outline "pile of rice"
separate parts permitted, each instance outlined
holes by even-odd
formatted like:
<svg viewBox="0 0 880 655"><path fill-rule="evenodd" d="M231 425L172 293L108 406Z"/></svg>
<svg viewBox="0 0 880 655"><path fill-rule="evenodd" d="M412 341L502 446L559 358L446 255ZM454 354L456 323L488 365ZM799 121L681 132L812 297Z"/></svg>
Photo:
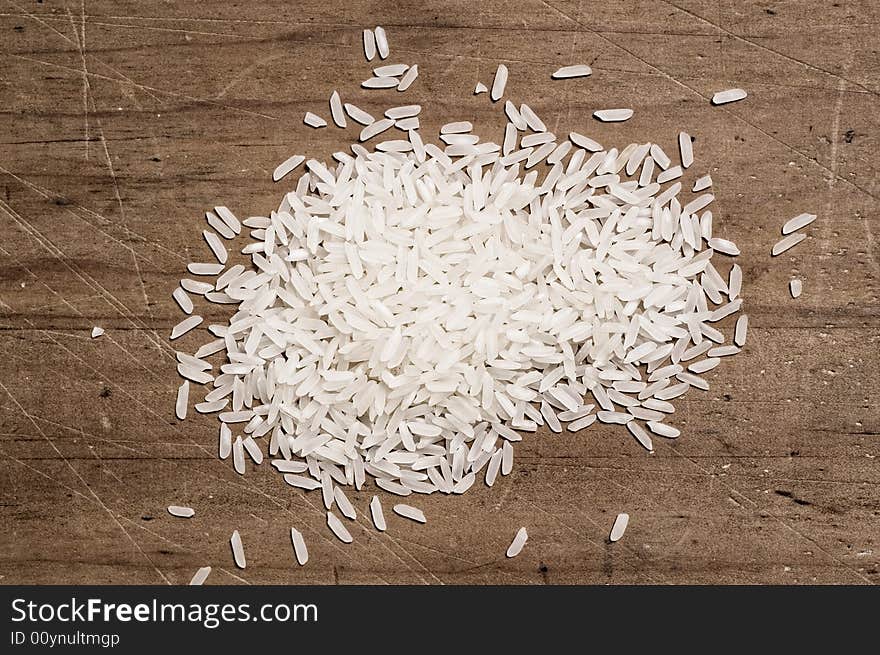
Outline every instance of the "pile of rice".
<svg viewBox="0 0 880 655"><path fill-rule="evenodd" d="M666 421L675 410L670 401L693 388L708 389L702 375L744 345L747 323L741 315L732 346L714 324L740 311L742 272L737 265L716 271L717 254L737 256L735 243L713 236L711 178L703 176L691 190L683 190L680 177L694 159L689 135L679 137L680 164L675 165L658 144L646 143L607 148L578 132L558 140L531 108L507 101L503 108L507 120L501 145L480 140L466 121L446 124L435 142L419 132L418 105L391 108L380 121L349 103L344 112L364 126L361 141L387 136L370 149L358 143L333 155L332 165L295 155L278 167L274 176L290 187L273 213L239 221L226 206L209 213L205 238L219 263L194 263L174 296L187 314L194 310L188 291L235 309L227 324L207 326L214 338L192 354L178 353L179 371L187 380L178 392L177 417L186 417L191 382L210 386L197 411L220 413L219 455L244 474L246 456L259 465L266 452L289 484L303 489L321 488L328 511L337 500L336 485L364 486L368 479L392 494L465 492L481 474L488 485L513 470L513 443L544 425L554 432L583 430L596 420L623 425L646 450L653 450L652 435L673 439L680 433ZM251 241L241 249L251 263L226 266L226 247L218 236L235 239L245 227ZM367 88L393 89L412 67L404 65L380 68ZM508 73L499 66L490 98L502 99ZM192 315L173 329L173 339L202 324ZM336 91L330 100L334 123L346 123ZM222 356L218 374L206 357ZM294 184L289 174L303 164L305 169ZM575 66L578 77L591 73L587 66Z"/></svg>

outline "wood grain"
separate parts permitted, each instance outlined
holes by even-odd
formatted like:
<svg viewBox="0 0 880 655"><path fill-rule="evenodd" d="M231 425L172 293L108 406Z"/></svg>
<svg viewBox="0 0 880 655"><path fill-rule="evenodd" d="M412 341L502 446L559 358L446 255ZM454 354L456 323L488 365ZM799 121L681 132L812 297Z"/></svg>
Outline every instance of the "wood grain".
<svg viewBox="0 0 880 655"><path fill-rule="evenodd" d="M211 565L213 583L875 583L880 581L880 468L878 249L879 9L875 1L768 3L697 0L607 3L555 0L512 3L323 2L197 3L6 0L0 4L0 226L0 583L186 583L199 566ZM717 231L739 244L751 338L745 352L708 373L712 391L681 397L674 422L683 432L648 456L623 430L600 425L579 434L529 436L517 446L514 472L491 489L477 485L463 497L417 498L429 521L424 527L393 515L386 497L387 534L371 530L367 508L371 492L353 495L360 515L353 545L343 546L327 530L319 498L290 491L272 471L256 470L241 478L216 457L216 422L203 416L180 423L172 416L177 380L168 333L181 316L170 295L188 262L210 257L200 235L204 210L222 202L241 216L264 214L277 204L282 187L271 182L271 170L293 152L323 158L352 142L355 128L312 130L301 123L307 109L329 118L328 97L335 87L345 99L376 115L392 104L422 103L424 134L450 119L472 120L483 137L501 139L501 107L471 93L477 80L489 83L499 61L510 67L509 97L529 103L558 135L577 129L606 144L657 141L672 155L680 129L694 135L696 162L684 182L712 173ZM359 89L370 70L360 51L361 28L378 23L388 28L393 62L419 63L421 76L406 94ZM784 221L805 210L819 215L805 242L776 259L768 255ZM602 107L632 107L636 115L624 124L599 124L590 114ZM595 73L585 80L551 81L552 70L571 63L589 63ZM735 85L749 90L748 100L723 107L709 106L712 93ZM289 539L291 525L303 531L311 555L307 567L296 566ZM227 541L234 528L242 533L249 568L235 570ZM515 560L503 555L520 526L528 526L529 543ZM608 544L610 525L621 510L632 516L624 539ZM193 520L174 519L164 509L171 503L197 508ZM795 301L787 294L791 276L804 279L804 295ZM207 323L226 320L222 307L203 307ZM187 335L179 346L193 350L204 337ZM99 340L88 338L93 324L108 330Z"/></svg>

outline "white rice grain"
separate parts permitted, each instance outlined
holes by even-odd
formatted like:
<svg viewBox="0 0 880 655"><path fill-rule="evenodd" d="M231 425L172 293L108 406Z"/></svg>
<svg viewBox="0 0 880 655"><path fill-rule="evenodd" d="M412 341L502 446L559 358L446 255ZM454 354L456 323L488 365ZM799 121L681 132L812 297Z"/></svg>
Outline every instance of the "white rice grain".
<svg viewBox="0 0 880 655"><path fill-rule="evenodd" d="M246 469L245 464L243 443L241 438L239 435L232 444L233 466L234 470L240 475L244 475Z"/></svg>
<svg viewBox="0 0 880 655"><path fill-rule="evenodd" d="M241 232L241 223L231 210L225 206L216 206L214 210L219 218L224 222L233 233L237 235Z"/></svg>
<svg viewBox="0 0 880 655"><path fill-rule="evenodd" d="M697 179L694 184L692 191L697 192L704 190L712 186L712 181L711 176L707 174Z"/></svg>
<svg viewBox="0 0 880 655"><path fill-rule="evenodd" d="M373 116L351 103L345 103L344 108L347 114L355 121L365 126L372 124L375 120Z"/></svg>
<svg viewBox="0 0 880 655"><path fill-rule="evenodd" d="M603 410L598 412L596 415L599 421L606 423L621 424L625 424L629 422L633 419L633 416L627 413L621 412Z"/></svg>
<svg viewBox="0 0 880 655"><path fill-rule="evenodd" d="M591 75L592 71L590 67L586 65L569 65L558 69L550 76L554 79L562 79L579 77L583 77Z"/></svg>
<svg viewBox="0 0 880 655"><path fill-rule="evenodd" d="M634 113L632 109L624 108L620 108L616 109L608 109L598 110L593 113L593 116L597 119L603 122L621 122L630 119Z"/></svg>
<svg viewBox="0 0 880 655"><path fill-rule="evenodd" d="M305 161L305 157L300 155L293 155L275 168L273 172L273 181L277 182L303 163Z"/></svg>
<svg viewBox="0 0 880 655"><path fill-rule="evenodd" d="M576 132L570 132L569 137L570 141L577 146L591 152L597 152L603 150L603 146L599 143L592 139Z"/></svg>
<svg viewBox="0 0 880 655"><path fill-rule="evenodd" d="M337 126L344 129L347 125L345 117L345 113L343 109L343 105L339 94L335 89L331 95L329 101L332 119Z"/></svg>
<svg viewBox="0 0 880 655"><path fill-rule="evenodd" d="M213 569L209 566L199 568L190 581L188 586L201 586L206 580L210 574Z"/></svg>
<svg viewBox="0 0 880 655"><path fill-rule="evenodd" d="M473 129L472 123L468 121L459 121L445 124L441 126L440 133L443 134L459 134L471 132Z"/></svg>
<svg viewBox="0 0 880 655"><path fill-rule="evenodd" d="M682 383L667 387L658 391L654 395L654 397L660 400L670 400L680 396L687 392L690 386L686 383Z"/></svg>
<svg viewBox="0 0 880 655"><path fill-rule="evenodd" d="M370 139L393 127L395 121L390 118L385 118L374 122L364 127L361 131L359 137L359 141L365 141Z"/></svg>
<svg viewBox="0 0 880 655"><path fill-rule="evenodd" d="M742 269L738 264L734 264L731 269L728 281L728 296L731 301L736 299L741 292L742 284Z"/></svg>
<svg viewBox="0 0 880 655"><path fill-rule="evenodd" d="M175 408L175 414L179 420L184 420L187 415L189 392L190 384L188 381L184 381L178 389Z"/></svg>
<svg viewBox="0 0 880 655"><path fill-rule="evenodd" d="M412 117L419 115L421 111L421 106L416 104L417 105L409 105L393 107L385 111L385 115L387 119L397 120L405 118Z"/></svg>
<svg viewBox="0 0 880 655"><path fill-rule="evenodd" d="M296 559L299 565L303 566L307 563L309 558L307 546L306 545L301 532L295 528L291 528L290 531L292 543Z"/></svg>
<svg viewBox="0 0 880 655"><path fill-rule="evenodd" d="M504 94L504 93L508 79L508 68L503 64L499 64L496 71L490 94L490 98L494 102L498 101Z"/></svg>
<svg viewBox="0 0 880 655"><path fill-rule="evenodd" d="M720 363L720 359L711 357L709 357L688 366L688 371L698 374L706 372L713 369Z"/></svg>
<svg viewBox="0 0 880 655"><path fill-rule="evenodd" d="M683 171L681 166L675 166L667 169L659 174L656 179L657 183L662 184L675 179L681 177Z"/></svg>
<svg viewBox="0 0 880 655"><path fill-rule="evenodd" d="M741 351L740 348L734 345L729 345L727 346L721 346L710 349L707 353L708 357L712 358L728 356L737 354Z"/></svg>
<svg viewBox="0 0 880 655"><path fill-rule="evenodd" d="M338 517L330 511L327 511L327 524L330 529L338 539L344 543L348 544L352 543L353 539L350 533L346 528Z"/></svg>
<svg viewBox="0 0 880 655"><path fill-rule="evenodd" d="M650 421L647 424L648 428L654 433L665 438L677 438L680 434L679 430L662 422Z"/></svg>
<svg viewBox="0 0 880 655"><path fill-rule="evenodd" d="M172 328L170 339L174 340L185 334L202 323L203 319L201 316L195 315L183 320Z"/></svg>
<svg viewBox="0 0 880 655"><path fill-rule="evenodd" d="M649 451L653 451L653 445L650 437L641 426L635 421L633 420L626 423L626 427L645 449Z"/></svg>
<svg viewBox="0 0 880 655"><path fill-rule="evenodd" d="M327 123L324 119L317 115L311 112L306 112L303 120L304 124L317 129L318 128L326 127Z"/></svg>
<svg viewBox="0 0 880 655"><path fill-rule="evenodd" d="M378 77L398 77L404 74L410 67L406 64L390 64L388 65L384 65L373 69L374 75Z"/></svg>
<svg viewBox="0 0 880 655"><path fill-rule="evenodd" d="M400 130L409 132L410 131L418 130L420 126L420 121L418 117L411 117L409 118L401 119L395 122L395 127Z"/></svg>
<svg viewBox="0 0 880 655"><path fill-rule="evenodd" d="M214 213L209 211L205 213L208 224L211 227L222 236L227 239L232 239L237 235Z"/></svg>
<svg viewBox="0 0 880 655"><path fill-rule="evenodd" d="M774 245L771 251L771 256L777 256L781 254L800 243L802 241L807 238L807 234L796 233L785 237Z"/></svg>
<svg viewBox="0 0 880 655"><path fill-rule="evenodd" d="M386 31L381 26L377 26L374 31L376 47L378 53L381 59L387 58L390 52Z"/></svg>
<svg viewBox="0 0 880 655"><path fill-rule="evenodd" d="M597 418L597 414L591 414L577 419L568 424L567 429L571 432L576 432L586 428L593 424Z"/></svg>
<svg viewBox="0 0 880 655"><path fill-rule="evenodd" d="M217 275L223 271L225 265L217 263L199 263L190 263L187 265L187 269L191 274L209 276Z"/></svg>
<svg viewBox="0 0 880 655"><path fill-rule="evenodd" d="M497 449L491 457L488 464L485 477L485 482L487 486L491 487L493 486L501 467L503 452L501 449ZM510 443L505 441L504 443Z"/></svg>
<svg viewBox="0 0 880 655"><path fill-rule="evenodd" d="M666 170L672 162L668 156L658 144L654 143L650 149L650 153L653 160L661 169Z"/></svg>
<svg viewBox="0 0 880 655"><path fill-rule="evenodd" d="M510 122L517 130L522 131L528 129L528 124L514 104L511 101L507 100L504 107L505 114Z"/></svg>
<svg viewBox="0 0 880 655"><path fill-rule="evenodd" d="M555 135L548 132L544 132L540 133L535 133L524 136L521 140L520 145L523 148L531 147L545 144L546 143L555 141Z"/></svg>
<svg viewBox="0 0 880 655"><path fill-rule="evenodd" d="M386 77L373 77L363 81L361 84L362 87L368 89L388 89L397 87L401 81L397 78L384 76Z"/></svg>
<svg viewBox="0 0 880 655"><path fill-rule="evenodd" d="M502 451L501 474L505 476L510 474L513 469L514 452L511 443L507 441L505 441L502 446Z"/></svg>
<svg viewBox="0 0 880 655"><path fill-rule="evenodd" d="M194 308L192 301L183 289L178 286L171 295L183 311L187 314L191 314Z"/></svg>
<svg viewBox="0 0 880 655"><path fill-rule="evenodd" d="M517 532L506 552L506 556L509 558L513 558L520 554L528 539L528 535L525 527L521 527Z"/></svg>
<svg viewBox="0 0 880 655"><path fill-rule="evenodd" d="M782 235L788 235L812 223L818 217L814 214L802 213L789 220L782 226Z"/></svg>
<svg viewBox="0 0 880 655"><path fill-rule="evenodd" d="M743 89L733 88L718 92L714 94L711 101L713 105L720 105L741 100L747 97L747 93Z"/></svg>
<svg viewBox="0 0 880 655"><path fill-rule="evenodd" d="M228 252L225 246L213 231L204 230L203 235L205 240L220 264L225 264L228 258Z"/></svg>
<svg viewBox="0 0 880 655"><path fill-rule="evenodd" d="M422 524L426 523L426 517L422 511L409 505L403 504L397 504L393 506L393 511L400 516Z"/></svg>
<svg viewBox="0 0 880 655"><path fill-rule="evenodd" d="M198 280L194 280L186 278L182 278L179 283L182 288L188 292L203 295L207 294L215 289L215 284ZM219 270L223 270L223 265L218 264Z"/></svg>
<svg viewBox="0 0 880 655"><path fill-rule="evenodd" d="M381 503L378 497L374 495L371 500L370 507L372 520L377 530L384 532L386 529L386 523Z"/></svg>
<svg viewBox="0 0 880 655"><path fill-rule="evenodd" d="M357 516L355 508L339 486L335 486L333 490L334 498L335 502L339 509L345 517L355 521Z"/></svg>
<svg viewBox="0 0 880 655"><path fill-rule="evenodd" d="M375 36L373 30L365 29L363 32L363 44L365 56L368 61L372 61L375 57L377 53Z"/></svg>
<svg viewBox="0 0 880 655"><path fill-rule="evenodd" d="M238 530L234 530L230 541L233 553L235 565L241 569L246 569L246 559L241 538Z"/></svg>
<svg viewBox="0 0 880 655"><path fill-rule="evenodd" d="M281 460L276 459L271 461L271 464L279 471L283 473L300 473L304 472L308 469L308 465L304 462L299 461Z"/></svg>
<svg viewBox="0 0 880 655"><path fill-rule="evenodd" d="M610 533L609 540L612 542L617 542L622 538L627 528L629 521L629 515L626 513L619 513L616 517Z"/></svg>
<svg viewBox="0 0 880 655"><path fill-rule="evenodd" d="M736 244L726 239L716 237L708 240L708 245L718 252L731 256L739 256L740 251Z"/></svg>
<svg viewBox="0 0 880 655"><path fill-rule="evenodd" d="M681 161L682 168L686 169L692 165L694 160L693 152L692 139L688 133L684 132L680 132L678 136Z"/></svg>
<svg viewBox="0 0 880 655"><path fill-rule="evenodd" d="M415 82L419 74L419 70L418 65L413 65L406 72L401 79L397 87L397 92L403 92L409 89L411 85Z"/></svg>
<svg viewBox="0 0 880 655"><path fill-rule="evenodd" d="M529 128L536 132L546 132L547 130L546 126L542 120L538 116L527 104L520 104L519 113Z"/></svg>
<svg viewBox="0 0 880 655"><path fill-rule="evenodd" d="M744 314L737 319L735 327L734 342L737 346L742 347L745 345L747 336L748 324L748 316Z"/></svg>
<svg viewBox="0 0 880 655"><path fill-rule="evenodd" d="M284 481L294 487L307 490L313 490L321 487L321 483L318 481L304 476L293 474L285 474L283 477Z"/></svg>
<svg viewBox="0 0 880 655"><path fill-rule="evenodd" d="M219 431L219 436L218 453L221 460L226 460L232 451L232 434L230 429L227 424L221 423Z"/></svg>
<svg viewBox="0 0 880 655"><path fill-rule="evenodd" d="M263 460L262 452L252 436L248 435L245 439L242 440L242 446L252 460L257 465L261 464Z"/></svg>

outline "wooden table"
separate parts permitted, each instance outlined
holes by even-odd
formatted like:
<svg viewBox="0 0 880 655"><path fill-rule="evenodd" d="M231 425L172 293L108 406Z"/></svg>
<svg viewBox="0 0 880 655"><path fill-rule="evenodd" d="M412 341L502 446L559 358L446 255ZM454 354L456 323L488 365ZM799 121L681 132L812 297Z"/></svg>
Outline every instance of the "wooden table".
<svg viewBox="0 0 880 655"><path fill-rule="evenodd" d="M510 3L329 2L199 3L4 0L0 5L0 112L0 328L0 583L186 583L199 566L212 565L212 583L875 583L880 581L880 461L878 261L879 8L876 2L712 2L708 0L608 3L557 0ZM200 416L179 423L172 414L178 380L168 331L182 316L170 296L187 262L210 257L201 236L206 208L225 203L240 216L265 214L278 204L284 185L271 182L271 169L294 152L325 159L355 139L355 129L310 129L301 122L308 109L328 118L331 90L376 115L392 104L421 103L424 134L450 119L472 120L483 138L501 139L502 107L471 93L478 80L489 84L500 61L510 66L509 98L532 105L558 135L575 129L608 144L655 141L673 154L680 129L695 136L696 162L684 182L712 173L716 232L739 243L751 329L747 349L708 374L712 390L681 397L673 422L683 435L648 454L619 427L600 426L578 433L528 435L517 447L514 473L490 489L480 483L464 496L416 498L429 518L425 527L391 516L387 534L374 532L365 513L372 490L356 495L355 543L344 547L327 530L319 496L294 492L266 465L241 478L216 457L216 418ZM419 63L421 76L406 94L359 89L370 70L361 51L361 28L386 25L394 62ZM776 259L769 254L784 221L801 212L818 213L807 240ZM606 107L632 107L636 115L624 124L599 124L590 113ZM568 63L589 63L593 77L556 83L549 73ZM293 561L289 527L304 531L312 558L302 569ZM749 90L745 102L710 107L712 93L735 85ZM234 569L228 539L239 528L249 560L247 570ZM527 526L531 538L521 556L508 561L504 552L519 526ZM620 510L633 517L623 541L607 543L611 522ZM169 503L193 506L195 519L174 519L165 511ZM207 323L227 321L224 307L199 305ZM787 281L803 279L804 296L791 299ZM201 334L176 343L191 351L206 338ZM94 324L107 329L100 339L88 336Z"/></svg>

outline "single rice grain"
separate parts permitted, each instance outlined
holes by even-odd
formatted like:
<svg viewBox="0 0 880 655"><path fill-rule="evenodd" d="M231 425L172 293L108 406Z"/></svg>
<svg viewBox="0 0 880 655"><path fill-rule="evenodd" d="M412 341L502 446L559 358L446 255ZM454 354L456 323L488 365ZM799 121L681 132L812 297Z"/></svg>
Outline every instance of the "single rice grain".
<svg viewBox="0 0 880 655"><path fill-rule="evenodd" d="M230 541L233 553L235 565L241 569L246 569L246 559L241 538L238 530L234 530Z"/></svg>
<svg viewBox="0 0 880 655"><path fill-rule="evenodd" d="M591 68L587 65L581 65L572 65L561 67L554 72L551 77L554 79L561 79L590 76L592 72Z"/></svg>
<svg viewBox="0 0 880 655"><path fill-rule="evenodd" d="M377 530L384 532L387 528L381 503L378 497L374 495L371 500L370 504L371 516L373 523Z"/></svg>
<svg viewBox="0 0 880 655"><path fill-rule="evenodd" d="M718 92L714 94L711 101L713 105L720 105L741 100L747 97L747 93L745 90L737 88L733 88Z"/></svg>
<svg viewBox="0 0 880 655"><path fill-rule="evenodd" d="M788 235L798 230L799 230L815 221L817 217L816 214L802 213L789 220L782 226L782 235Z"/></svg>
<svg viewBox="0 0 880 655"><path fill-rule="evenodd" d="M290 531L292 544L294 549L295 556L298 563L301 566L305 565L308 561L309 557L307 548L301 532L295 528L291 528Z"/></svg>
<svg viewBox="0 0 880 655"><path fill-rule="evenodd" d="M504 94L504 93L508 79L508 69L504 64L500 64L497 68L490 94L490 98L494 102L498 101Z"/></svg>
<svg viewBox="0 0 880 655"><path fill-rule="evenodd" d="M522 550L528 539L528 535L525 527L521 527L517 532L506 552L506 557L511 558L516 557Z"/></svg>
<svg viewBox="0 0 880 655"><path fill-rule="evenodd" d="M623 536L627 528L629 521L629 515L626 513L619 513L616 517L612 527L609 539L612 542L619 541Z"/></svg>
<svg viewBox="0 0 880 655"><path fill-rule="evenodd" d="M771 256L777 256L785 252L798 244L802 241L807 238L807 235L802 233L796 233L785 237L774 245L771 251Z"/></svg>
<svg viewBox="0 0 880 655"><path fill-rule="evenodd" d="M342 523L338 517L330 511L327 511L327 523L329 528L340 541L347 544L352 543L353 539L350 533Z"/></svg>
<svg viewBox="0 0 880 655"><path fill-rule="evenodd" d="M212 571L212 567L208 566L199 568L190 581L188 586L198 586L202 585L206 580Z"/></svg>
<svg viewBox="0 0 880 655"><path fill-rule="evenodd" d="M397 504L393 506L393 511L400 516L421 523L426 523L426 517L422 511L409 505L403 504Z"/></svg>
<svg viewBox="0 0 880 655"><path fill-rule="evenodd" d="M597 119L603 122L621 122L630 119L634 113L632 109L624 108L620 108L616 109L608 109L598 110L593 113L593 116Z"/></svg>

